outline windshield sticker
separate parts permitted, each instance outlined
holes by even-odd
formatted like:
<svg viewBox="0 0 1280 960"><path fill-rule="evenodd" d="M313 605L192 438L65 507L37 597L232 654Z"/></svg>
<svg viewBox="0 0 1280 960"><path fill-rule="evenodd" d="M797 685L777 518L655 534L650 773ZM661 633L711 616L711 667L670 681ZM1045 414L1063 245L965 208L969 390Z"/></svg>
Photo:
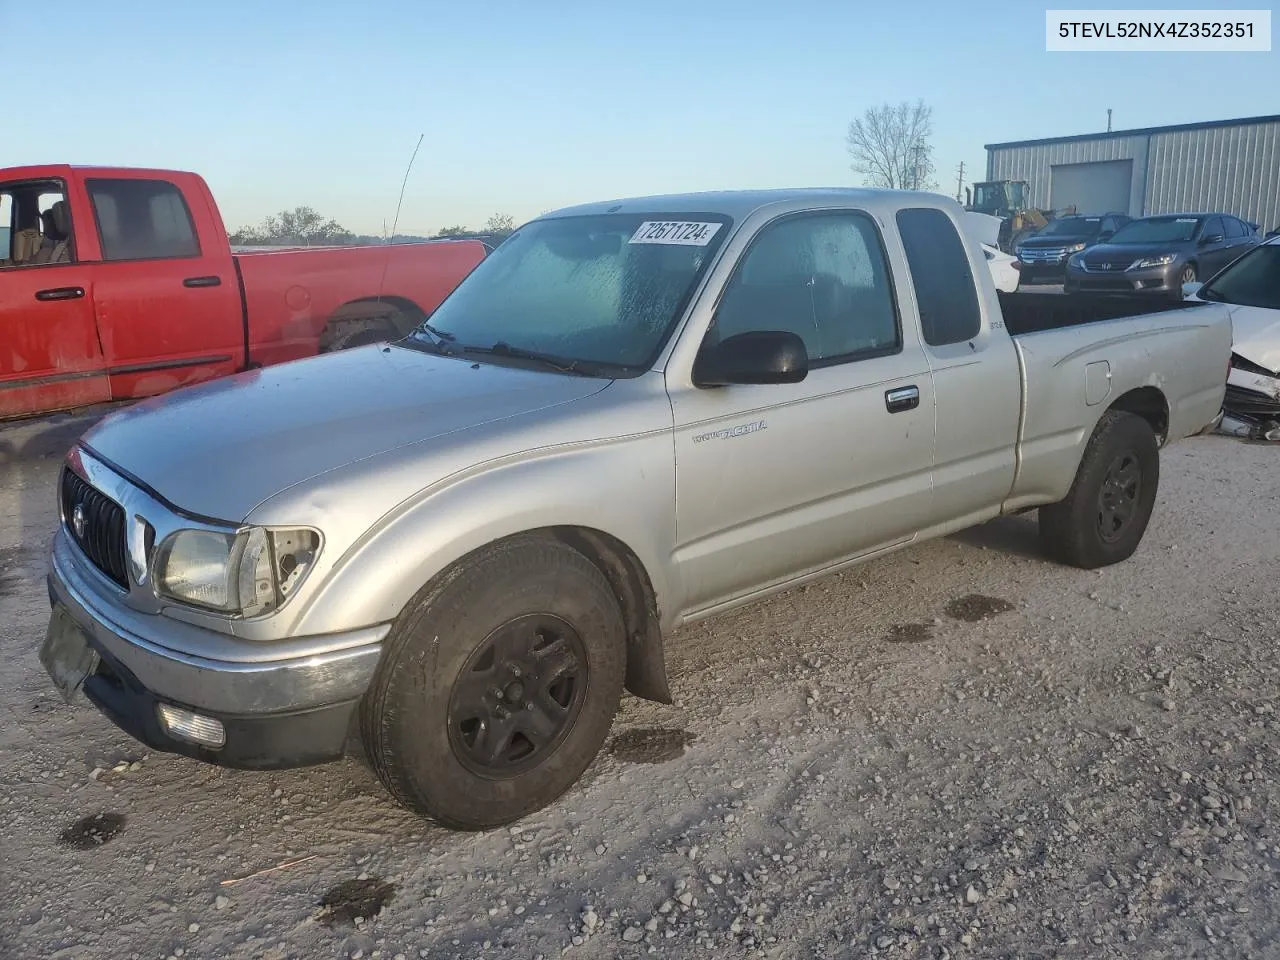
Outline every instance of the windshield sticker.
<svg viewBox="0 0 1280 960"><path fill-rule="evenodd" d="M630 239L629 244L643 243L706 246L720 229L721 224L713 222L663 221L645 221L638 228Z"/></svg>

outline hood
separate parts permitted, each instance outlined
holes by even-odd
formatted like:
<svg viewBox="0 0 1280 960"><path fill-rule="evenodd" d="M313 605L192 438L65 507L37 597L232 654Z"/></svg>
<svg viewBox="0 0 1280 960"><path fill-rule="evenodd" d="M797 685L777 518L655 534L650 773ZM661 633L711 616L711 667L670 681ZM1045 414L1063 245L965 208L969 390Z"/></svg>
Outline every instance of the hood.
<svg viewBox="0 0 1280 960"><path fill-rule="evenodd" d="M579 400L606 388L611 381L506 367L433 355L406 348L371 345L242 373L146 400L105 418L87 432L81 442L183 510L226 521L241 521L262 501L293 484L406 444L432 440L499 420Z"/></svg>
<svg viewBox="0 0 1280 960"><path fill-rule="evenodd" d="M1019 242L1020 247L1039 249L1063 247L1069 246L1082 242L1087 243L1091 242L1093 235L1089 234L1057 234L1050 236L1035 236L1024 239Z"/></svg>
<svg viewBox="0 0 1280 960"><path fill-rule="evenodd" d="M1108 262L1127 266L1138 259L1169 254L1182 254L1188 245L1181 242L1168 242L1166 243L1134 244L1122 244L1100 243L1089 248L1081 254L1082 259L1091 266Z"/></svg>
<svg viewBox="0 0 1280 960"><path fill-rule="evenodd" d="M1233 330L1233 352L1247 360L1275 374L1280 375L1280 310L1249 306L1226 305L1230 313Z"/></svg>

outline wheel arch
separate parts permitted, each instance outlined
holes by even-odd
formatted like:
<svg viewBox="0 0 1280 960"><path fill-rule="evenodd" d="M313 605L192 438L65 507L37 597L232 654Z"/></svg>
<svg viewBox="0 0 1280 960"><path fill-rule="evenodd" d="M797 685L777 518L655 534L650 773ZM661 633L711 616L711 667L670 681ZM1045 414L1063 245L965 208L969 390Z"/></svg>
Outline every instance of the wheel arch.
<svg viewBox="0 0 1280 960"><path fill-rule="evenodd" d="M395 295L384 295L376 297L361 297L344 302L329 315L320 336L319 347L320 353L340 348L343 342L355 335L369 330L378 331L393 340L405 336L425 318L425 311L411 298Z"/></svg>
<svg viewBox="0 0 1280 960"><path fill-rule="evenodd" d="M1130 390L1115 399L1107 409L1133 414L1145 420L1151 427L1161 445L1166 444L1169 434L1170 410L1167 398L1159 388L1149 385L1144 385Z"/></svg>

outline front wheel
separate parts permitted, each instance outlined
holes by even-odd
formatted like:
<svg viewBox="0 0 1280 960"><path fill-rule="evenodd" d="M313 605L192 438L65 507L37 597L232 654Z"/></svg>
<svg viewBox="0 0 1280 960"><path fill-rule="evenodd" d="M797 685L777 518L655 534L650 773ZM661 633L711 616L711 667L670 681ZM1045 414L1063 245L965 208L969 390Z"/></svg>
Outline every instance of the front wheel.
<svg viewBox="0 0 1280 960"><path fill-rule="evenodd" d="M1143 536L1154 507L1159 478L1159 456L1156 435L1148 422L1134 414L1112 410L1102 416L1089 441L1070 490L1062 502L1039 508L1039 532L1043 549L1054 561L1086 569L1094 569L1126 560L1134 553Z"/></svg>
<svg viewBox="0 0 1280 960"><path fill-rule="evenodd" d="M499 827L550 804L576 782L603 745L620 701L625 673L625 629L619 604L602 572L580 552L549 538L526 536L495 544L470 557L429 585L408 605L392 629L375 678L361 708L361 734L367 754L385 787L404 805L449 827L471 830Z"/></svg>

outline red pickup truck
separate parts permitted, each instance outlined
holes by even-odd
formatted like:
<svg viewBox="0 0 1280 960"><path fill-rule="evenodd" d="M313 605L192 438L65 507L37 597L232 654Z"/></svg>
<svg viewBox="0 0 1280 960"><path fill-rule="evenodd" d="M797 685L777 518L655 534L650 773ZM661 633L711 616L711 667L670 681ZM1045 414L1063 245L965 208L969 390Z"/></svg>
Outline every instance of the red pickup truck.
<svg viewBox="0 0 1280 960"><path fill-rule="evenodd" d="M45 165L0 169L0 419L148 396L239 371L402 335L437 306L489 251L482 241L472 240L233 253L220 213L206 182L196 174L167 170Z"/></svg>

